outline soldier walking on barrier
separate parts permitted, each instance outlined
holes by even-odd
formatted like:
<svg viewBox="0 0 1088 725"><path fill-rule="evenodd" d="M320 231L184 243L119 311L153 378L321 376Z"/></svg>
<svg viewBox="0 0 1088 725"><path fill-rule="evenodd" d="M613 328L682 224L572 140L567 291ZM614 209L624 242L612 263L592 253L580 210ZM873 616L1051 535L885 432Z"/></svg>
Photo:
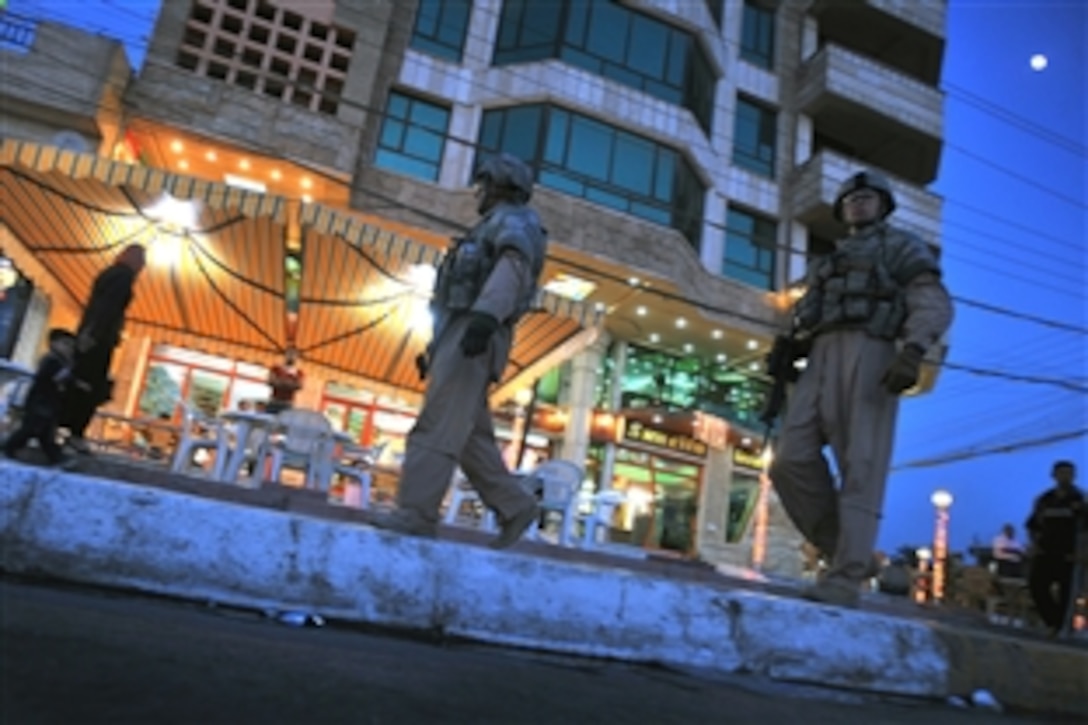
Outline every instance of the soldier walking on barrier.
<svg viewBox="0 0 1088 725"><path fill-rule="evenodd" d="M897 206L888 180L870 171L851 176L841 187L834 202L834 217L848 226L849 235L837 243L835 251L810 263L806 291L794 306L792 335L779 337L768 361L780 375L800 357L808 357L792 393L769 474L786 511L803 536L819 549L830 564L827 572L804 594L807 598L843 606L857 606L861 584L870 577L891 456L900 394L917 384L925 351L941 337L952 321L952 306L935 256L920 237L885 222ZM822 450L830 444L841 478L838 489Z"/></svg>
<svg viewBox="0 0 1088 725"><path fill-rule="evenodd" d="M454 470L458 464L485 504L496 511L502 529L492 545L498 549L514 544L537 517L538 507L535 498L519 484L519 478L508 470L496 445L487 396L488 387L499 379L507 363L515 325L534 300L546 252L546 234L535 211L527 206L533 189L531 169L515 157L503 153L486 161L475 175L480 222L448 252L438 272L431 308L434 318L433 338L425 354L416 359L421 375L429 380L419 417L408 438L395 511L373 518L374 526L417 536L435 537L440 507Z"/></svg>

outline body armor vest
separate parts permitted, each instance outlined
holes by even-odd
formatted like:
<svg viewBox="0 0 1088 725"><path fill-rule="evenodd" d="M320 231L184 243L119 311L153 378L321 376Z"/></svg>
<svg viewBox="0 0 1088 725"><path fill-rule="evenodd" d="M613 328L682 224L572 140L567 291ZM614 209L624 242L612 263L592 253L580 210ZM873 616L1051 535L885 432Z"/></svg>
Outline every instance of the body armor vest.
<svg viewBox="0 0 1088 725"><path fill-rule="evenodd" d="M886 240L882 237L875 243L871 240L848 241L835 252L816 261L809 288L799 301L796 310L797 330L815 335L833 329L862 329L872 336L885 339L895 339L906 317L905 293L888 268L885 258Z"/></svg>
<svg viewBox="0 0 1088 725"><path fill-rule="evenodd" d="M530 266L533 284L521 292L514 314L508 319L500 322L512 324L529 310L536 296L538 279L543 267L546 240L545 235L535 212L525 206L500 205L464 237L456 239L439 266L431 305L437 319L471 309L502 253L508 249L516 250L525 257Z"/></svg>

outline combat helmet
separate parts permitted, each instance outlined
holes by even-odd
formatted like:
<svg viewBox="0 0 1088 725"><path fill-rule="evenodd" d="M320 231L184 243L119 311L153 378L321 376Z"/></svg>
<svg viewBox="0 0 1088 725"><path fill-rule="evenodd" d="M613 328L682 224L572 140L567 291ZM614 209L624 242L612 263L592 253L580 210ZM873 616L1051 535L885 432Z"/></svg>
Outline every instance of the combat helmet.
<svg viewBox="0 0 1088 725"><path fill-rule="evenodd" d="M479 182L485 180L496 187L506 188L516 191L521 198L522 203L528 202L532 195L533 183L533 174L531 170L523 161L508 153L500 153L487 158L476 171L473 177L474 182Z"/></svg>
<svg viewBox="0 0 1088 725"><path fill-rule="evenodd" d="M842 183L836 195L833 207L833 216L838 221L842 222L842 203L845 196L857 190L865 188L877 191L884 199L884 210L882 218L887 217L896 209L896 200L889 181L881 174L870 171L863 171L855 174Z"/></svg>

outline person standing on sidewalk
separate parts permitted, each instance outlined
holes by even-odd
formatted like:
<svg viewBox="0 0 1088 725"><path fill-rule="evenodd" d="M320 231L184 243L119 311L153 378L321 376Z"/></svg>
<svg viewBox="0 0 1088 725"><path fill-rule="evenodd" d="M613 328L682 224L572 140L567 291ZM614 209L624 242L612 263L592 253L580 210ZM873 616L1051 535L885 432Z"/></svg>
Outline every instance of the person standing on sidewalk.
<svg viewBox="0 0 1088 725"><path fill-rule="evenodd" d="M1085 501L1083 493L1074 485L1076 469L1072 462L1061 460L1053 464L1052 475L1056 485L1036 498L1031 514L1025 525L1031 539L1031 559L1029 568L1028 587L1039 615L1053 635L1060 632L1073 597L1072 586L1074 573L1078 526L1084 529Z"/></svg>
<svg viewBox="0 0 1088 725"><path fill-rule="evenodd" d="M61 425L69 430L68 446L80 453L89 453L90 449L84 438L86 430L98 407L111 397L111 388L109 374L114 350L120 344L125 315L134 295L134 286L137 278L146 265L146 248L138 243L126 247L118 256L115 262L96 277L77 332L73 376L67 391Z"/></svg>
<svg viewBox="0 0 1088 725"><path fill-rule="evenodd" d="M819 550L830 567L804 595L809 599L844 606L857 606L861 586L874 574L874 548L881 518L900 395L917 383L925 351L940 339L952 322L952 305L934 254L919 236L886 223L897 204L887 179L867 170L851 177L840 187L833 206L834 217L848 227L849 235L837 243L835 251L812 262L807 274L807 290L792 310L793 322L790 336L776 339L776 348L791 348L808 357L788 405L769 474L786 511L803 536ZM837 489L822 448L829 443L842 476Z"/></svg>
<svg viewBox="0 0 1088 725"><path fill-rule="evenodd" d="M19 428L6 440L3 450L7 457L14 458L32 439L36 439L41 450L52 465L60 465L67 462L57 439L58 420L60 416L64 391L71 377L75 337L69 330L54 329L49 332L49 350L41 360L25 401L23 419Z"/></svg>
<svg viewBox="0 0 1088 725"><path fill-rule="evenodd" d="M485 504L496 511L501 529L492 546L500 549L515 543L537 517L538 503L506 466L496 443L487 395L490 385L499 380L507 363L516 323L529 309L535 297L546 253L546 235L536 211L527 206L532 194L532 172L522 161L505 153L485 160L474 177L480 222L449 250L438 271L431 308L434 319L433 337L425 353L416 358L420 373L428 382L420 414L408 438L394 512L373 517L374 526L416 536L435 537L441 503L458 464Z"/></svg>
<svg viewBox="0 0 1088 725"><path fill-rule="evenodd" d="M294 397L302 387L304 378L303 372L298 365L299 352L295 347L288 347L285 352L285 359L283 365L276 365L271 368L268 381L271 391L271 395L266 407L266 413L273 415L293 407Z"/></svg>

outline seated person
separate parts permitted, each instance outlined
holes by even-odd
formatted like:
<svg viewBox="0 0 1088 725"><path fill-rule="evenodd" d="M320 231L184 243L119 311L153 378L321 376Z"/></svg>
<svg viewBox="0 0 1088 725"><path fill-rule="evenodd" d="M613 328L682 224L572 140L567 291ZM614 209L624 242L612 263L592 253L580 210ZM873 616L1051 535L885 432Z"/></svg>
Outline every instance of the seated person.
<svg viewBox="0 0 1088 725"><path fill-rule="evenodd" d="M1023 577L1024 548L1016 539L1014 526L1010 523L1006 523L999 534L992 541L992 557L999 577Z"/></svg>

